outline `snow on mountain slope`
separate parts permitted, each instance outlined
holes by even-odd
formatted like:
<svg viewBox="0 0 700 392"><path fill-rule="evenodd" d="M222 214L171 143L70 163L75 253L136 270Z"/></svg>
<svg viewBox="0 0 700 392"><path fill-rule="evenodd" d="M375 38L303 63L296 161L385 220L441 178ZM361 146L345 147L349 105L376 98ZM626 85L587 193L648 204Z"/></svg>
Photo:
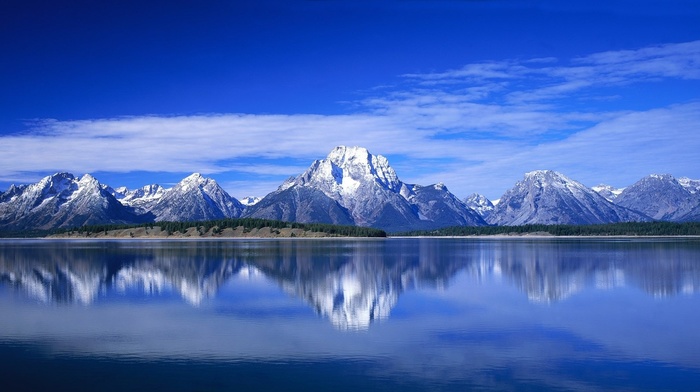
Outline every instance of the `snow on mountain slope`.
<svg viewBox="0 0 700 392"><path fill-rule="evenodd" d="M28 229L46 229L108 223L132 223L141 221L141 218L130 209L120 204L95 178L88 174L79 179L68 173L57 173L51 176L47 176L35 184L19 186L13 186L0 197L0 228L17 230Z"/></svg>
<svg viewBox="0 0 700 392"><path fill-rule="evenodd" d="M464 203L469 207L478 213L483 219L487 219L487 218L493 211L495 207L494 203L484 196L477 193L473 193L464 200Z"/></svg>
<svg viewBox="0 0 700 392"><path fill-rule="evenodd" d="M239 200L244 206L249 207L247 206L252 206L258 203L262 198L254 196L247 196L242 199Z"/></svg>
<svg viewBox="0 0 700 392"><path fill-rule="evenodd" d="M570 179L557 172L549 170L538 170L526 174L523 180L519 181L516 185L505 193L489 218L489 223L500 225L547 224L597 224L627 221L644 221L650 219L641 214L613 204L597 193L580 183Z"/></svg>
<svg viewBox="0 0 700 392"><path fill-rule="evenodd" d="M137 213L145 213L151 210L163 196L167 193L168 189L166 189L157 184L151 184L134 190L130 190L125 187L121 187L114 189L108 187L108 191L122 204L133 208Z"/></svg>
<svg viewBox="0 0 700 392"><path fill-rule="evenodd" d="M591 189L599 194L605 198L609 201L613 202L620 194L625 188L616 188L610 185L604 184L600 184L591 188Z"/></svg>
<svg viewBox="0 0 700 392"><path fill-rule="evenodd" d="M159 198L150 211L155 216L155 221L195 221L239 217L245 207L236 199L232 197L212 179L203 177L200 173L194 173L181 181Z"/></svg>
<svg viewBox="0 0 700 392"><path fill-rule="evenodd" d="M75 189L77 186L75 177L69 173L57 173L53 175L45 177L35 184L17 186L13 185L0 197L0 224L12 222L21 219L40 207L43 204L52 199L58 199L57 202L68 199L71 192L71 188Z"/></svg>
<svg viewBox="0 0 700 392"><path fill-rule="evenodd" d="M694 180L687 177L681 177L677 179L680 185L681 185L693 194L700 193L700 180Z"/></svg>

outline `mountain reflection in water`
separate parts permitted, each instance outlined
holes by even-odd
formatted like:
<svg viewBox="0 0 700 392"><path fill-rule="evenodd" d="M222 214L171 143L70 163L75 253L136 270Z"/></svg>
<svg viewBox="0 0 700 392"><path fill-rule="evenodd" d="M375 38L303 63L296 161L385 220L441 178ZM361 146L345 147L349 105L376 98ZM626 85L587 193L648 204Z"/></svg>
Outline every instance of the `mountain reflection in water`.
<svg viewBox="0 0 700 392"><path fill-rule="evenodd" d="M402 293L412 289L445 287L459 273L464 273L477 283L484 279L498 278L518 288L533 302L549 302L562 301L585 288L606 289L625 286L637 288L656 297L697 293L700 289L700 264L697 260L700 244L697 240L525 239L500 240L488 239L389 239L385 240L273 240L213 241L3 241L0 247L0 283L16 288L31 298L46 303L75 303L89 305L112 293L136 292L147 296L175 292L194 307L216 296L222 286L235 277L263 278L276 282L281 288L306 302L339 329L367 329L372 322L388 318Z"/></svg>

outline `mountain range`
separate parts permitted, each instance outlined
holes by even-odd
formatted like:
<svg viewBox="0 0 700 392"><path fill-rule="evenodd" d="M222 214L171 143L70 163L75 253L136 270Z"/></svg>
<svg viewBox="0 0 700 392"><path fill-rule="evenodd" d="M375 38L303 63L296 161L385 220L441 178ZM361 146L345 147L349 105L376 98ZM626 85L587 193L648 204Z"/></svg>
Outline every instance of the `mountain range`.
<svg viewBox="0 0 700 392"><path fill-rule="evenodd" d="M700 180L652 174L623 189L603 184L590 188L555 171L541 170L529 172L498 200L493 202L478 193L461 200L440 183L426 186L402 182L385 157L372 154L363 147L336 147L325 159L314 161L306 171L285 181L277 190L262 198L248 197L242 202L231 196L213 180L194 172L168 190L154 183L132 191L124 187L114 188L100 183L89 174L79 178L69 173L58 173L44 178L35 184L12 186L0 195L0 230L19 230L65 228L95 224L122 224L155 221L193 221L245 217L304 222L316 222L374 227L391 232L432 229L449 226L515 225L532 224L599 224L620 222L661 220L679 222L700 220Z"/></svg>

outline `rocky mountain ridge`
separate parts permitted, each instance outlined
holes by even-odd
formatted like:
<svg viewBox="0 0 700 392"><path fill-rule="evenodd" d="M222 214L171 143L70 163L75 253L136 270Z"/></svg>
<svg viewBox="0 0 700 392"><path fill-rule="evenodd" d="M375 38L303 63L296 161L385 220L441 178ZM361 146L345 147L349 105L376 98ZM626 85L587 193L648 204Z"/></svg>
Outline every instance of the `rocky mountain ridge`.
<svg viewBox="0 0 700 392"><path fill-rule="evenodd" d="M639 211L656 220L681 221L700 205L700 195L695 190L691 181L687 181L685 186L669 174L658 175L653 174L643 178L634 184L628 187L615 199L615 203L621 206Z"/></svg>
<svg viewBox="0 0 700 392"><path fill-rule="evenodd" d="M60 227L70 227L106 223L127 223L142 222L149 219L149 215L138 215L132 208L124 206L101 185L95 178L88 174L78 178L69 173L56 173L30 185L11 186L9 190L0 195L0 229L48 229Z"/></svg>
<svg viewBox="0 0 700 392"><path fill-rule="evenodd" d="M504 194L497 205L477 193L461 201L441 183L426 186L403 183L385 157L372 154L363 147L340 147L334 149L325 159L314 161L305 172L284 182L278 189L261 199L246 198L245 204L232 197L213 180L195 172L168 190L154 183L138 189L112 188L99 182L89 174L77 178L69 173L58 173L44 178L35 184L12 186L5 192L0 192L0 230L17 230L63 228L94 224L118 224L157 221L189 221L247 217L303 222L315 222L374 227L389 231L422 230L451 226L546 224L594 224L633 221L664 220L680 222L700 220L700 181L683 177L676 179L670 175L651 175L624 189L601 185L590 188L555 171L539 170L531 172Z"/></svg>
<svg viewBox="0 0 700 392"><path fill-rule="evenodd" d="M526 174L523 180L517 182L515 186L504 193L494 211L489 216L489 223L509 226L529 224L599 224L632 221L643 221L650 220L647 216L612 203L596 192L580 183L569 178L558 172L549 170L538 170Z"/></svg>

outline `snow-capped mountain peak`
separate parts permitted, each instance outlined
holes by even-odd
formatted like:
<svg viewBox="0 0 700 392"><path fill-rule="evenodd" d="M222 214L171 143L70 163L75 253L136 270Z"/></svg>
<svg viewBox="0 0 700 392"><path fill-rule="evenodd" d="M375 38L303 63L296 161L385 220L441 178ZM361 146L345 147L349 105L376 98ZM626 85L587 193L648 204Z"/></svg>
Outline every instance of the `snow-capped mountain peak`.
<svg viewBox="0 0 700 392"><path fill-rule="evenodd" d="M404 217L416 215L400 193L403 185L385 157L372 155L366 148L340 146L333 149L325 159L314 161L306 171L292 180L288 180L278 189L278 193L294 187L311 189L315 192L320 191L328 198L336 202L342 209L346 209L356 224L371 226L382 211L388 208L393 210L397 209L396 214ZM412 218L417 220L417 215Z"/></svg>
<svg viewBox="0 0 700 392"><path fill-rule="evenodd" d="M210 180L204 177L199 173L194 173L184 178L175 186L177 187L179 186L182 191L186 191L193 187L198 187L207 185L209 181L213 181L215 180Z"/></svg>
<svg viewBox="0 0 700 392"><path fill-rule="evenodd" d="M362 184L376 183L380 187L396 192L401 189L401 184L395 172L390 166L387 159L380 155L372 155L367 149L360 147L352 147L338 146L323 160L315 161L306 172L294 180L294 184L305 186L313 186L318 187L330 197L352 198Z"/></svg>
<svg viewBox="0 0 700 392"><path fill-rule="evenodd" d="M341 182L348 182L351 187L361 178L372 178L387 188L395 191L399 189L401 184L395 172L385 157L381 155L372 155L366 148L360 147L352 147L338 146L328 155L327 159L334 164L336 168L342 169L340 173L336 170L334 174L341 174L343 175Z"/></svg>
<svg viewBox="0 0 700 392"><path fill-rule="evenodd" d="M89 184L89 185L93 186L99 183L96 178L89 174L85 174L80 178L79 183L87 185Z"/></svg>
<svg viewBox="0 0 700 392"><path fill-rule="evenodd" d="M584 187L583 185L573 180L558 172L551 170L537 170L526 173L523 182L526 183L530 182L538 184L542 186L561 186Z"/></svg>
<svg viewBox="0 0 700 392"><path fill-rule="evenodd" d="M45 229L61 227L71 227L89 224L106 223L122 223L139 220L136 216L122 205L92 175L87 174L78 179L69 173L58 173L45 177L35 184L13 187L0 197L0 228L21 229Z"/></svg>
<svg viewBox="0 0 700 392"><path fill-rule="evenodd" d="M194 173L183 179L160 197L154 207L150 210L156 217L157 221L188 221L239 217L244 207L237 199L232 197L212 179L204 177L198 173Z"/></svg>
<svg viewBox="0 0 700 392"><path fill-rule="evenodd" d="M610 185L604 184L600 184L590 188L605 198L610 201L614 201L622 192L626 188L616 188Z"/></svg>
<svg viewBox="0 0 700 392"><path fill-rule="evenodd" d="M247 213L250 217L307 221L320 221L328 223L352 224L382 228L386 230L404 230L450 226L463 224L484 225L484 220L448 191L442 183L426 187L402 183L385 157L371 154L366 148L341 146L333 149L325 159L314 161L304 173L287 181L275 192L264 199Z"/></svg>
<svg viewBox="0 0 700 392"><path fill-rule="evenodd" d="M239 200L244 206L252 206L258 203L262 198L255 196L247 196Z"/></svg>
<svg viewBox="0 0 700 392"><path fill-rule="evenodd" d="M645 216L613 204L597 193L580 183L552 170L538 170L526 174L523 180L517 182L515 186L505 193L489 218L489 223L501 225L545 224L594 224L625 221L649 220Z"/></svg>
<svg viewBox="0 0 700 392"><path fill-rule="evenodd" d="M469 207L474 210L485 219L492 213L495 207L493 203L489 199L484 196L477 193L473 193L464 200L465 204Z"/></svg>
<svg viewBox="0 0 700 392"><path fill-rule="evenodd" d="M107 187L107 190L122 204L133 208L140 213L146 213L165 195L168 190L157 184L151 184L140 188L132 190L130 190L126 187L119 187L114 189Z"/></svg>
<svg viewBox="0 0 700 392"><path fill-rule="evenodd" d="M615 201L616 204L641 212L655 219L676 221L686 219L687 214L694 214L693 209L697 210L700 203L700 194L694 193L688 187L684 186L670 174L651 174L625 189Z"/></svg>
<svg viewBox="0 0 700 392"><path fill-rule="evenodd" d="M674 179L674 178L672 175L668 174L651 174L647 177L654 179L665 181L670 181Z"/></svg>

